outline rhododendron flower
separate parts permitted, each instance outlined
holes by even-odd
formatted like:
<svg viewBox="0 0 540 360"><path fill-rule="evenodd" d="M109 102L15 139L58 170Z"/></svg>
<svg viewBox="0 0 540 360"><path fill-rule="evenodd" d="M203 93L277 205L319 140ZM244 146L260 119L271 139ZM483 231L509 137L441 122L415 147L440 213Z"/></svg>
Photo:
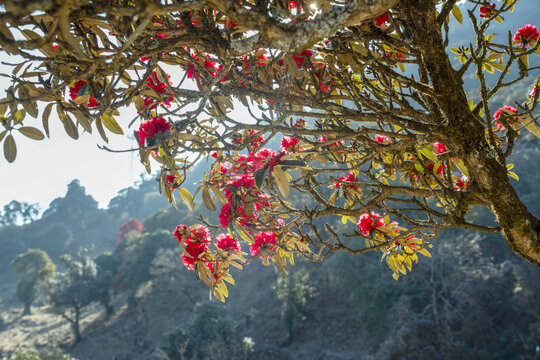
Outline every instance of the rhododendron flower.
<svg viewBox="0 0 540 360"><path fill-rule="evenodd" d="M375 142L380 143L386 144L391 142L389 137L377 134L375 137Z"/></svg>
<svg viewBox="0 0 540 360"><path fill-rule="evenodd" d="M301 68L305 60L305 59L310 58L313 56L313 52L310 50L308 49L304 49L300 54L296 55L292 55L292 57L296 63L298 68Z"/></svg>
<svg viewBox="0 0 540 360"><path fill-rule="evenodd" d="M198 261L202 254L208 251L208 247L205 243L195 242L187 242L186 240L186 245L184 251L188 254L183 254L182 257L184 266L189 270L194 270L194 264Z"/></svg>
<svg viewBox="0 0 540 360"><path fill-rule="evenodd" d="M446 168L446 165L440 165L437 170L437 174L441 176L443 172ZM427 164L426 163L426 167L431 171L433 171L434 167L434 163L432 162Z"/></svg>
<svg viewBox="0 0 540 360"><path fill-rule="evenodd" d="M375 19L376 22L376 26L380 27L380 26L389 21L389 18L388 13L385 13L379 16Z"/></svg>
<svg viewBox="0 0 540 360"><path fill-rule="evenodd" d="M140 233L143 229L143 224L138 221L137 219L133 218L120 225L119 232L117 235L117 240L114 245L115 247L119 245L126 237L129 233L135 231Z"/></svg>
<svg viewBox="0 0 540 360"><path fill-rule="evenodd" d="M437 154L441 154L447 152L448 150L445 145L445 144L438 142L436 142L433 144L437 152Z"/></svg>
<svg viewBox="0 0 540 360"><path fill-rule="evenodd" d="M469 186L469 180L464 176L463 176L457 180L455 185L455 189L458 191L465 191Z"/></svg>
<svg viewBox="0 0 540 360"><path fill-rule="evenodd" d="M156 71L155 69L151 75L146 79L146 85L158 93L164 93L166 89L168 84L160 82ZM167 75L168 79L170 79L170 75ZM170 80L169 83L170 85Z"/></svg>
<svg viewBox="0 0 540 360"><path fill-rule="evenodd" d="M497 127L499 131L503 131L506 129L505 128L502 123L498 120L502 114L503 115L508 116L508 112L517 113L517 111L514 107L510 106L507 106L500 108L493 114L493 118L495 121L494 123L496 127ZM506 120L508 121L508 122L512 127L512 119L510 118Z"/></svg>
<svg viewBox="0 0 540 360"><path fill-rule="evenodd" d="M342 186L345 188L356 189L360 188L358 186L353 183L358 182L358 178L356 178L352 172L349 172L348 176L343 176L337 179L338 181L333 183L333 187L336 188L341 188Z"/></svg>
<svg viewBox="0 0 540 360"><path fill-rule="evenodd" d="M361 215L357 223L358 226L364 236L369 236L370 232L375 229L379 227L384 226L384 222L379 214L373 211L370 214L366 213Z"/></svg>
<svg viewBox="0 0 540 360"><path fill-rule="evenodd" d="M292 137L286 136L285 135L281 143L281 147L282 151L289 152L294 152L298 150L297 146L300 142L300 140Z"/></svg>
<svg viewBox="0 0 540 360"><path fill-rule="evenodd" d="M232 218L232 209L230 203L227 203L222 206L221 211L219 215L220 224L221 224L223 228L227 228Z"/></svg>
<svg viewBox="0 0 540 360"><path fill-rule="evenodd" d="M242 250L241 249L240 244L236 238L233 239L230 234L226 233L217 236L216 241L216 246L220 249L224 250L237 252Z"/></svg>
<svg viewBox="0 0 540 360"><path fill-rule="evenodd" d="M480 7L480 17L482 18L486 18L490 16L496 9L496 8L495 4L488 1L487 4Z"/></svg>
<svg viewBox="0 0 540 360"><path fill-rule="evenodd" d="M267 231L265 232L258 232L255 237L255 242L250 245L250 251L252 255L260 254L261 250L270 249L271 251L275 251L276 240L276 236L275 232L271 231Z"/></svg>
<svg viewBox="0 0 540 360"><path fill-rule="evenodd" d="M175 180L176 182L177 176L175 175L167 174L166 177L167 184L171 185L175 185ZM172 191L173 187L173 186L171 186L170 188Z"/></svg>
<svg viewBox="0 0 540 360"><path fill-rule="evenodd" d="M518 29L516 33L513 38L514 41L521 41L520 44L523 43L525 47L526 46L532 42L537 40L539 38L540 34L536 27L532 25L528 24L523 27Z"/></svg>
<svg viewBox="0 0 540 360"><path fill-rule="evenodd" d="M306 124L305 120L303 119L297 119L295 123L294 125L293 123L293 127L298 128L304 128Z"/></svg>
<svg viewBox="0 0 540 360"><path fill-rule="evenodd" d="M144 121L139 127L139 129L136 134L137 134L141 146L145 146L145 139L161 133L165 131L170 130L171 126L163 117L157 118L155 117L151 119Z"/></svg>
<svg viewBox="0 0 540 360"><path fill-rule="evenodd" d="M194 270L194 265L200 258L204 258L204 253L208 251L208 244L210 241L210 233L206 227L197 224L188 228L184 225L178 225L175 231L174 235L179 242L185 241L185 246L184 250L185 254L182 255L184 265L190 270Z"/></svg>
<svg viewBox="0 0 540 360"><path fill-rule="evenodd" d="M69 90L70 97L73 101L74 100L78 97L84 95L88 92L87 85L87 81L83 80L78 80L80 81L75 82L73 87L70 87ZM101 105L100 104L92 95L87 103L87 107L90 108Z"/></svg>

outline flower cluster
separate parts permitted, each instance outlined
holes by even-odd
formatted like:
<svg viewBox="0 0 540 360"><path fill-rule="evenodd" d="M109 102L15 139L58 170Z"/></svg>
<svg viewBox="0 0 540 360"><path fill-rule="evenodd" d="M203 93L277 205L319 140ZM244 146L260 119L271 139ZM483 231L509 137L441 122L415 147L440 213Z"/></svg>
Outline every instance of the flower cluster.
<svg viewBox="0 0 540 360"><path fill-rule="evenodd" d="M250 245L250 251L252 255L257 255L267 250L270 251L275 251L275 245L277 244L276 239L276 233L273 231L267 231L263 232L258 232L255 237L255 242Z"/></svg>
<svg viewBox="0 0 540 360"><path fill-rule="evenodd" d="M208 246L211 240L209 232L206 227L197 224L189 227L189 228L184 225L178 225L174 233L174 235L177 239L179 243L184 244L184 253L182 256L184 266L189 270L194 270L195 263L200 260L205 261L205 255L209 250Z"/></svg>
<svg viewBox="0 0 540 360"><path fill-rule="evenodd" d="M496 11L496 7L495 4L488 1L486 4L487 5L482 5L480 8L480 17L483 18L487 18L491 16L491 14L495 12Z"/></svg>
<svg viewBox="0 0 540 360"><path fill-rule="evenodd" d="M346 176L339 177L336 182L333 183L333 187L339 189L339 188L350 189L359 189L358 185L354 184L358 182L358 178L355 177L354 173L350 172L348 172L350 173Z"/></svg>
<svg viewBox="0 0 540 360"><path fill-rule="evenodd" d="M69 88L69 90L70 98L73 100L88 93L88 86L87 81L83 80L79 80L74 83L72 87ZM89 101L88 99L87 107L90 108L101 105L100 104L93 96L90 96Z"/></svg>
<svg viewBox="0 0 540 360"><path fill-rule="evenodd" d="M532 25L528 24L517 30L513 38L513 41L519 41L520 46L522 43L525 47L526 46L535 41L539 38L540 34L536 27Z"/></svg>
<svg viewBox="0 0 540 360"><path fill-rule="evenodd" d="M375 137L374 141L378 143L387 144L391 143L391 141L389 137L383 135L377 134Z"/></svg>
<svg viewBox="0 0 540 360"><path fill-rule="evenodd" d="M136 133L138 137L141 146L145 146L146 140L147 138L151 138L156 135L158 135L166 131L170 130L171 126L164 118L160 117L158 118L154 117L154 118L145 121L140 124L139 129Z"/></svg>
<svg viewBox="0 0 540 360"><path fill-rule="evenodd" d="M141 232L143 229L143 224L138 221L137 219L133 218L124 223L120 226L119 231L117 235L117 240L114 245L116 247L122 243L125 239L129 233L134 232L132 231Z"/></svg>
<svg viewBox="0 0 540 360"><path fill-rule="evenodd" d="M494 123L498 130L501 131L507 130L506 129L503 125L499 119L502 116L508 116L510 112L511 113L517 113L517 111L514 107L510 106L505 106L501 108L500 108L493 114L493 118L495 121ZM509 124L509 125L513 127L513 123L512 118L508 118L507 120Z"/></svg>
<svg viewBox="0 0 540 360"><path fill-rule="evenodd" d="M363 236L369 236L372 230L385 225L381 217L377 212L371 211L371 213L366 213L361 215L357 223L359 229L362 233Z"/></svg>
<svg viewBox="0 0 540 360"><path fill-rule="evenodd" d="M281 150L284 152L288 153L292 153L298 151L298 147L300 142L302 142L300 140L292 137L286 136L285 135L281 143Z"/></svg>

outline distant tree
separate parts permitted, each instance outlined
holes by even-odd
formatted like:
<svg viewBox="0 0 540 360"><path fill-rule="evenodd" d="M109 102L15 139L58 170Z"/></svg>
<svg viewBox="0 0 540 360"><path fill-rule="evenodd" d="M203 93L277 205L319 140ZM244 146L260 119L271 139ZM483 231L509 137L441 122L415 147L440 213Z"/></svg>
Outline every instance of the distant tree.
<svg viewBox="0 0 540 360"><path fill-rule="evenodd" d="M128 237L126 243L115 252L122 260L122 264L115 279L116 283L132 289L136 289L141 284L151 278L150 269L152 266L152 262L160 248L169 248L174 245L174 240L171 239L171 232L164 230L160 230L150 233L143 233L132 237Z"/></svg>
<svg viewBox="0 0 540 360"><path fill-rule="evenodd" d="M113 308L111 302L111 288L114 276L115 276L122 261L115 255L107 252L102 254L95 258L95 262L98 270L96 291L95 296L97 300L104 306L106 313L106 318L109 318L113 312Z"/></svg>
<svg viewBox="0 0 540 360"><path fill-rule="evenodd" d="M95 301L100 301L100 295L99 291L101 286L97 264L88 256L88 249L81 249L75 256L67 255L63 255L60 259L67 268L67 272L59 275L57 278L49 282L49 292L50 302L55 312L67 320L70 324L75 337L75 344L81 340L80 327L80 322L83 309Z"/></svg>
<svg viewBox="0 0 540 360"><path fill-rule="evenodd" d="M295 329L300 322L305 319L307 302L308 298L314 296L316 288L310 280L308 270L304 268L300 268L288 276L286 276L282 273L278 271L278 276L276 284L276 289L278 298L283 304L282 313L282 317L285 323L287 330L287 340L290 341L293 339Z"/></svg>
<svg viewBox="0 0 540 360"><path fill-rule="evenodd" d="M3 211L0 215L0 225L11 225L24 224L32 221L36 219L39 214L40 209L38 203L30 204L25 202L21 202L14 200L8 204L4 206Z"/></svg>
<svg viewBox="0 0 540 360"><path fill-rule="evenodd" d="M53 259L57 259L61 254L66 253L67 248L73 239L72 233L66 225L62 222L55 222L51 224L44 223L40 224L30 231L28 231L29 235L25 242L28 247L44 249Z"/></svg>
<svg viewBox="0 0 540 360"><path fill-rule="evenodd" d="M45 251L38 249L30 249L26 252L18 255L11 263L12 268L19 278L19 280L16 291L17 298L24 304L24 308L23 315L27 315L31 313L31 304L36 300L38 293L38 284L46 281L54 275L56 268Z"/></svg>
<svg viewBox="0 0 540 360"><path fill-rule="evenodd" d="M137 219L133 218L128 220L120 226L119 231L117 235L117 240L114 245L115 247L119 245L120 245L121 242L125 240L129 233L134 232L141 232L143 229L143 224L138 221Z"/></svg>

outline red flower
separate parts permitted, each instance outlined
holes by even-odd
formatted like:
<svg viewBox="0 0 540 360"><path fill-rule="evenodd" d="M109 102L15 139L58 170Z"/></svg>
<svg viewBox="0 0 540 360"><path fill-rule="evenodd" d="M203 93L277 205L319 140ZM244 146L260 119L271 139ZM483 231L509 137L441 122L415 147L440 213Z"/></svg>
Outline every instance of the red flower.
<svg viewBox="0 0 540 360"><path fill-rule="evenodd" d="M438 142L436 142L433 144L437 152L437 154L441 154L447 152L448 150L445 145L445 144Z"/></svg>
<svg viewBox="0 0 540 360"><path fill-rule="evenodd" d="M186 234L188 229L186 225L178 225L175 230L174 234L173 235L177 238L178 242L181 242Z"/></svg>
<svg viewBox="0 0 540 360"><path fill-rule="evenodd" d="M508 112L517 113L517 111L514 107L510 106L504 106L506 107L499 108L493 115L493 119L497 121L495 121L495 126L497 127L499 131L503 131L506 129L505 128L502 123L498 120L502 114L503 115L508 116ZM510 119L507 119L508 123L512 126L512 119L508 118Z"/></svg>
<svg viewBox="0 0 540 360"><path fill-rule="evenodd" d="M518 29L516 33L513 38L514 41L520 41L524 43L524 46L526 46L530 43L537 40L540 36L539 32L535 26L528 24L523 27Z"/></svg>
<svg viewBox="0 0 540 360"><path fill-rule="evenodd" d="M281 146L282 151L289 152L294 152L298 150L297 146L300 142L300 140L292 137L286 136L282 139Z"/></svg>
<svg viewBox="0 0 540 360"><path fill-rule="evenodd" d="M465 191L469 186L469 180L464 176L463 176L456 181L455 189L458 191Z"/></svg>
<svg viewBox="0 0 540 360"><path fill-rule="evenodd" d="M486 18L490 16L496 9L496 8L495 4L488 1L486 5L480 7L480 17L482 18Z"/></svg>
<svg viewBox="0 0 540 360"><path fill-rule="evenodd" d="M177 178L177 176L176 175L172 175L168 174L167 176L166 174L166 179L168 184L171 185L173 185L175 182Z"/></svg>
<svg viewBox="0 0 540 360"><path fill-rule="evenodd" d="M141 146L145 146L145 139L165 131L170 130L171 126L163 117L158 118L154 117L154 118L145 121L140 125L139 129L136 134L137 134Z"/></svg>
<svg viewBox="0 0 540 360"><path fill-rule="evenodd" d="M146 79L146 83L148 87L152 89L158 93L164 93L166 89L168 84L160 82L155 69L151 75ZM167 75L168 79L170 79L170 75Z"/></svg>
<svg viewBox="0 0 540 360"><path fill-rule="evenodd" d="M219 215L220 223L221 224L223 228L227 228L232 218L232 209L230 203L225 203L222 207L221 211Z"/></svg>
<svg viewBox="0 0 540 360"><path fill-rule="evenodd" d="M446 165L440 165L437 170L437 174L441 176L444 170L445 168L446 170ZM434 167L434 163L432 162L427 164L426 163L426 167L431 171L433 171Z"/></svg>
<svg viewBox="0 0 540 360"><path fill-rule="evenodd" d="M294 125L293 123L293 127L298 128L304 128L306 124L305 120L303 119L297 119L295 123Z"/></svg>
<svg viewBox="0 0 540 360"><path fill-rule="evenodd" d="M358 182L358 178L354 177L354 173L350 172L347 177L343 176L337 179L338 181L333 183L333 187L337 188L341 188L343 185L345 188L358 189L358 186L353 183Z"/></svg>
<svg viewBox="0 0 540 360"><path fill-rule="evenodd" d="M58 44L54 44L52 45L53 51L57 51L55 50L57 49L59 45Z"/></svg>
<svg viewBox="0 0 540 360"><path fill-rule="evenodd" d="M376 23L376 26L380 27L380 26L389 21L389 17L387 13L385 13L379 16L375 19Z"/></svg>
<svg viewBox="0 0 540 360"><path fill-rule="evenodd" d="M307 49L304 49L300 54L296 55L292 55L292 57L296 63L298 68L301 68L306 58L308 58L312 57L313 53L311 50Z"/></svg>
<svg viewBox="0 0 540 360"><path fill-rule="evenodd" d="M370 214L366 213L361 215L357 223L358 226L364 236L368 236L372 230L385 225L379 214L373 211Z"/></svg>
<svg viewBox="0 0 540 360"><path fill-rule="evenodd" d="M235 238L233 239L230 234L226 233L217 236L216 241L217 239L216 245L219 249L231 251L237 251L235 252L241 251L241 248L239 243L237 239Z"/></svg>
<svg viewBox="0 0 540 360"><path fill-rule="evenodd" d="M268 249L272 251L275 251L276 240L276 236L275 232L271 231L264 232L258 232L255 237L255 242L250 245L250 251L252 255L257 255L263 250Z"/></svg>
<svg viewBox="0 0 540 360"><path fill-rule="evenodd" d="M210 235L208 229L201 225L193 225L188 228L184 225L178 225L174 234L174 235L180 243L184 239L185 243L184 253L182 257L184 265L190 270L194 270L194 264L200 259L205 257L202 254L208 251L208 244L210 241Z"/></svg>
<svg viewBox="0 0 540 360"><path fill-rule="evenodd" d="M375 138L375 142L385 144L387 144L391 142L389 137L377 134Z"/></svg>
<svg viewBox="0 0 540 360"><path fill-rule="evenodd" d="M185 254L182 255L183 263L185 267L189 270L194 270L194 264L201 258L201 254L205 253L209 249L205 243L195 242L186 242L186 246L184 249Z"/></svg>
<svg viewBox="0 0 540 360"><path fill-rule="evenodd" d="M84 80L80 80L76 82L75 82L73 87L70 87L69 91L71 100L75 100L78 97L84 95L88 92L87 85L86 87L84 86L88 84L86 83L88 82ZM87 106L89 108L97 106L101 105L99 104L101 103L97 102L95 98L91 96L88 101ZM83 91L80 90L82 89Z"/></svg>
<svg viewBox="0 0 540 360"><path fill-rule="evenodd" d="M117 240L114 245L114 246L118 246L126 237L129 233L135 231L140 233L143 229L143 225L136 219L134 218L127 221L121 225L119 229L119 233L117 235Z"/></svg>

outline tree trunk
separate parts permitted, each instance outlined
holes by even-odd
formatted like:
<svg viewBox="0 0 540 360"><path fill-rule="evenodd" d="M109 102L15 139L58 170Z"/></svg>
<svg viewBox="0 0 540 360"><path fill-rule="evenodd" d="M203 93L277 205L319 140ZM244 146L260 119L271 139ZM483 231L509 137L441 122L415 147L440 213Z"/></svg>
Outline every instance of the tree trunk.
<svg viewBox="0 0 540 360"><path fill-rule="evenodd" d="M79 343L81 339L80 328L80 310L81 309L77 308L75 310L75 318L73 322L71 323L75 338L74 343L75 344Z"/></svg>
<svg viewBox="0 0 540 360"><path fill-rule="evenodd" d="M25 303L24 306L23 314L22 314L23 316L27 315L31 315L31 303Z"/></svg>
<svg viewBox="0 0 540 360"><path fill-rule="evenodd" d="M470 174L473 187L477 187L481 198L489 204L499 223L506 242L511 249L530 262L540 265L540 222L520 200L508 177L504 157L500 155L500 150L492 147L486 140L484 127L478 118L470 111L461 78L452 67L444 45L434 6L432 0L402 0L401 5L408 18L407 24L410 28L413 36L413 41L421 51L421 59L428 73L430 84L438 95L433 99L437 106L436 116L440 118L440 128L438 132L448 148L462 158Z"/></svg>

